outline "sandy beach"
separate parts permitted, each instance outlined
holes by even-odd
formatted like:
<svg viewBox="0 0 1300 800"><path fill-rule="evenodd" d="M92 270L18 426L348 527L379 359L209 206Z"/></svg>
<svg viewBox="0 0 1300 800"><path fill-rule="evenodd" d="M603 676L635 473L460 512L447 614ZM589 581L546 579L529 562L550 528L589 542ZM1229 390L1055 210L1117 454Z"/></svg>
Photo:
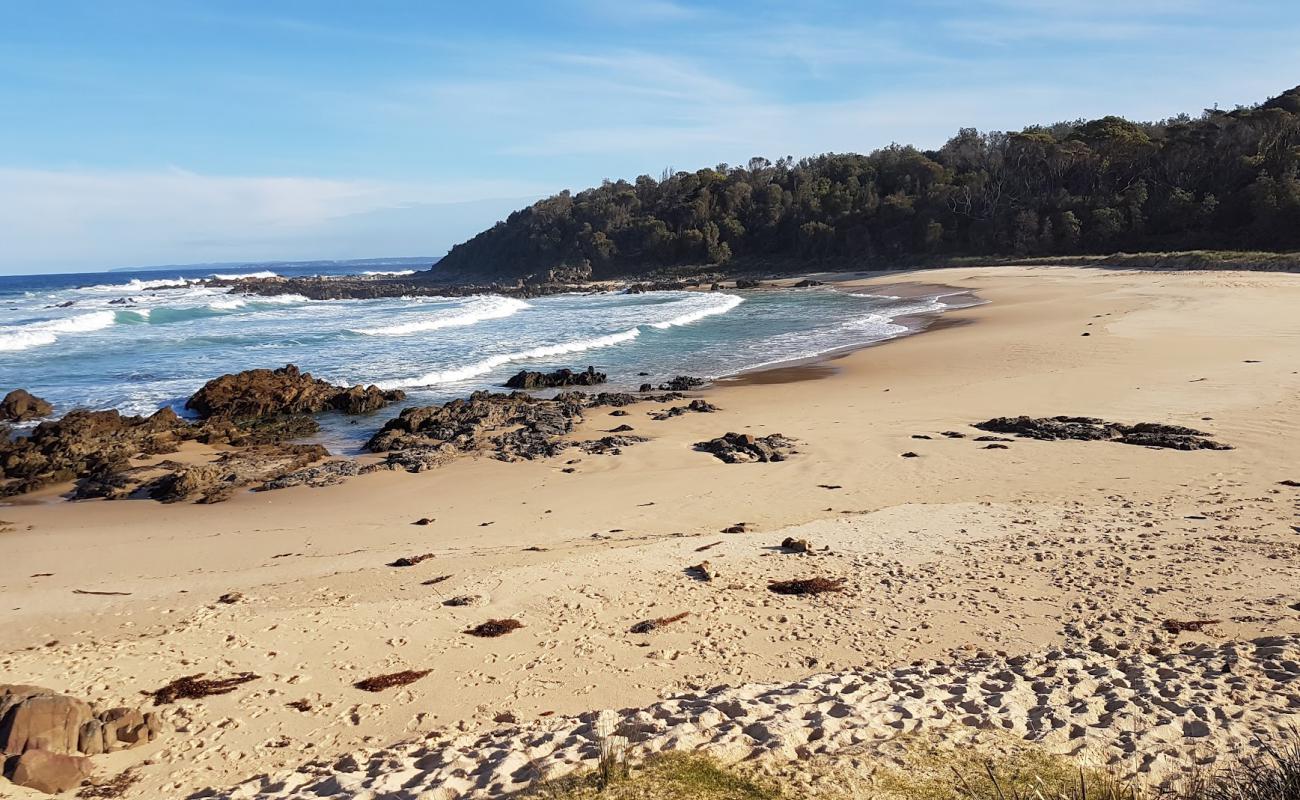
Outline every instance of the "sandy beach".
<svg viewBox="0 0 1300 800"><path fill-rule="evenodd" d="M470 456L426 473L375 472L333 487L244 493L220 505L163 505L146 500L62 502L55 488L0 508L1 673L5 682L41 685L105 705L141 705L147 692L187 674L259 676L228 695L161 706L165 732L148 746L96 758L99 776L135 768L130 797L317 797L329 778L340 796L449 797L499 794L528 786L521 750L561 771L583 766L591 749L571 739L603 708L644 715L647 748L711 746L723 758L790 758L951 728L1004 734L1158 782L1173 756L1212 757L1255 733L1300 724L1300 489L1280 483L1300 480L1300 274L1147 271L995 266L835 279L844 286L885 286L911 280L972 292L987 303L953 312L922 333L820 362L722 380L699 393L719 410L652 420L665 404L640 403L620 417L592 411L574 436L588 439L624 423L651 440L611 454L511 463ZM971 423L1025 413L1192 426L1234 449L1179 451L1108 442L1011 440L992 450ZM767 737L708 710L729 703L780 705L781 685L815 705L849 674L874 687L837 728L814 737L772 724ZM798 452L780 463L725 464L691 445L730 432L791 437ZM1055 696L1049 665L1065 657L1115 673ZM821 576L845 579L843 590L809 598L772 593L769 582ZM911 664L948 664L971 684L1013 683L961 697ZM406 686L368 694L355 681L407 669L432 672ZM467 636L464 629L490 619L517 619L524 627L498 639ZM688 615L647 635L628 632L638 621ZM1234 680L1201 677L1228 658L1241 662ZM482 775L455 761L502 753ZM1173 632L1167 621L1215 621L1196 631ZM788 537L807 540L812 551L793 554L779 545ZM429 552L434 556L404 569L389 562ZM715 577L706 582L689 568L707 560ZM906 707L907 725L879 710ZM1123 680L1136 658L1143 681ZM1029 711L1056 708L1060 724ZM13 797L43 796L6 785Z"/></svg>

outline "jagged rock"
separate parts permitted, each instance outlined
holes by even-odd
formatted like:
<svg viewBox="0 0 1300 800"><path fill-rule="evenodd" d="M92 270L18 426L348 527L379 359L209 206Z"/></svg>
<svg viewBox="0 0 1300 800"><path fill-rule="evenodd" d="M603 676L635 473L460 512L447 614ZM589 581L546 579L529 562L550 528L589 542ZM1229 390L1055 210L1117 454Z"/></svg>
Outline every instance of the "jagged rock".
<svg viewBox="0 0 1300 800"><path fill-rule="evenodd" d="M33 395L23 389L13 389L0 402L0 420L14 422L22 422L37 419L48 416L53 412L53 406L42 398Z"/></svg>
<svg viewBox="0 0 1300 800"><path fill-rule="evenodd" d="M751 434L743 434L730 432L723 436L708 441L695 443L695 449L713 454L717 458L727 463L768 462L784 461L791 452L794 442L777 433L764 437L756 437Z"/></svg>
<svg viewBox="0 0 1300 800"><path fill-rule="evenodd" d="M486 452L501 460L535 459L556 456L573 444L561 438L571 432L586 409L604 406L622 406L637 400L632 395L617 393L590 395L580 392L563 392L551 398L541 398L519 391L507 394L478 391L468 398L454 400L442 405L404 409L399 416L389 421L367 444L369 451L395 454L436 447L437 461L445 460L444 455L459 452Z"/></svg>
<svg viewBox="0 0 1300 800"><path fill-rule="evenodd" d="M679 375L667 382L659 385L659 389L665 391L681 392L690 390L704 385L708 382L702 378L690 376Z"/></svg>
<svg viewBox="0 0 1300 800"><path fill-rule="evenodd" d="M511 377L505 385L508 389L525 390L574 386L592 386L607 382L607 374L595 371L590 365L585 371L578 372L565 368L549 373L523 370Z"/></svg>
<svg viewBox="0 0 1300 800"><path fill-rule="evenodd" d="M1232 447L1207 438L1208 434L1192 428L1154 423L1139 423L1131 425L1106 421L1098 418L1061 416L1038 418L1021 416L997 418L975 424L976 428L996 433L1008 433L1023 437L1047 441L1069 439L1089 441L1109 441L1142 446L1183 450L1228 450Z"/></svg>
<svg viewBox="0 0 1300 800"><path fill-rule="evenodd" d="M584 452L590 454L597 454L620 455L622 448L628 446L649 441L647 438L639 436L617 435L610 435L599 439L580 442L576 445Z"/></svg>
<svg viewBox="0 0 1300 800"><path fill-rule="evenodd" d="M186 407L204 417L220 417L236 421L250 420L285 415L308 414L333 409L352 414L374 411L389 403L405 399L405 394L398 390L384 391L375 386L340 387L315 378L291 364L278 369L256 369L224 375L208 382L186 401Z"/></svg>
<svg viewBox="0 0 1300 800"><path fill-rule="evenodd" d="M265 482L259 487L259 491L268 491L300 486L322 487L340 484L347 478L368 473L383 468L381 464L365 464L352 460L333 460L319 465L296 470Z"/></svg>
<svg viewBox="0 0 1300 800"><path fill-rule="evenodd" d="M164 452L186 436L188 426L169 409L163 409L147 418L123 416L116 411L74 411L57 420L48 420L41 423L27 436L11 440L0 440L0 477L7 480L0 488L0 496L19 494L53 483L91 475L105 476L110 472L125 469L130 458L141 453Z"/></svg>
<svg viewBox="0 0 1300 800"><path fill-rule="evenodd" d="M690 412L707 413L713 413L719 411L718 407L702 399L694 399L686 406L675 406L651 416L653 420L661 421Z"/></svg>
<svg viewBox="0 0 1300 800"><path fill-rule="evenodd" d="M29 750L6 762L6 775L12 783L50 794L55 794L68 791L78 786L92 774L93 770L89 758L56 753L43 750Z"/></svg>
<svg viewBox="0 0 1300 800"><path fill-rule="evenodd" d="M254 484L264 484L291 473L328 456L328 452L322 445L259 445L222 454L215 462L207 464L178 464L166 462L171 471L150 486L150 496L165 503L193 500L199 503L214 503L229 499L237 489Z"/></svg>
<svg viewBox="0 0 1300 800"><path fill-rule="evenodd" d="M445 464L457 454L457 449L451 445L444 444L432 446L420 446L388 453L382 467L389 469L399 469L412 473L420 473Z"/></svg>

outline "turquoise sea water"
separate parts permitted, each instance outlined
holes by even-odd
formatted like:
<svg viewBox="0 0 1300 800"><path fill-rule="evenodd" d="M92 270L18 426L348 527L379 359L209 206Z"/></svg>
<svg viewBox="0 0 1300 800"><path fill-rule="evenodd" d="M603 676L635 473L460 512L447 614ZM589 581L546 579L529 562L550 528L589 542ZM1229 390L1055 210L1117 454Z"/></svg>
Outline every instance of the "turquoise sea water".
<svg viewBox="0 0 1300 800"><path fill-rule="evenodd" d="M209 379L226 372L291 363L338 384L369 383L406 390L413 405L444 401L480 388L498 387L517 370L593 366L610 374L610 389L630 389L679 374L718 377L896 337L908 331L898 318L970 303L967 296L897 297L823 287L750 291L569 294L526 300L495 296L316 301L296 296L264 297L232 295L203 285L187 274L117 273L80 276L0 278L0 391L21 386L54 402L58 414L75 407L114 408L131 413L149 413L164 405L183 406L184 399ZM327 441L343 450L372 431L380 420L365 420L360 427L338 418L323 418Z"/></svg>

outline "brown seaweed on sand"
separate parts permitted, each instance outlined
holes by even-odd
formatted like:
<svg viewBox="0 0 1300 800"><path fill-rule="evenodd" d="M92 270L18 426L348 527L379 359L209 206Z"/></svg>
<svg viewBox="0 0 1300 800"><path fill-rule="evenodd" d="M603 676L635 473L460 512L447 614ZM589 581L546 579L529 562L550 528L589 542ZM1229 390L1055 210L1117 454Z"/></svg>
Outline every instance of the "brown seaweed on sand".
<svg viewBox="0 0 1300 800"><path fill-rule="evenodd" d="M1199 632L1206 626L1218 624L1221 620L1213 619L1205 619L1185 621L1174 620L1170 619L1163 622L1163 626L1168 633L1177 634L1183 632Z"/></svg>
<svg viewBox="0 0 1300 800"><path fill-rule="evenodd" d="M243 672L227 678L211 679L204 679L205 672L179 678L156 690L142 692L142 694L153 697L155 706L170 704L179 699L198 699L210 696L228 694L242 684L258 679L259 676L251 672Z"/></svg>
<svg viewBox="0 0 1300 800"><path fill-rule="evenodd" d="M393 567L407 567L416 565L423 561L434 558L434 554L430 553L404 557L399 558L394 561L389 563L388 566Z"/></svg>
<svg viewBox="0 0 1300 800"><path fill-rule="evenodd" d="M689 612L682 612L682 613L669 617L651 619L640 622L630 628L630 633L642 634L649 633L659 628L681 620L689 616Z"/></svg>
<svg viewBox="0 0 1300 800"><path fill-rule="evenodd" d="M723 544L723 541L719 541L708 544L695 548L695 552L702 552Z"/></svg>
<svg viewBox="0 0 1300 800"><path fill-rule="evenodd" d="M834 578L816 577L812 578L770 582L768 587L770 591L780 594L791 595L812 595L831 592L838 592L843 591L846 578Z"/></svg>
<svg viewBox="0 0 1300 800"><path fill-rule="evenodd" d="M441 575L421 582L421 585L434 585L443 582L452 578L453 574L448 574L444 575Z"/></svg>
<svg viewBox="0 0 1300 800"><path fill-rule="evenodd" d="M376 676L364 679L353 684L355 688L369 692L378 692L392 687L408 685L428 675L432 670L407 670L394 673Z"/></svg>
<svg viewBox="0 0 1300 800"><path fill-rule="evenodd" d="M467 629L464 633L479 637L488 638L499 637L523 627L519 621L511 619L491 619L474 627Z"/></svg>

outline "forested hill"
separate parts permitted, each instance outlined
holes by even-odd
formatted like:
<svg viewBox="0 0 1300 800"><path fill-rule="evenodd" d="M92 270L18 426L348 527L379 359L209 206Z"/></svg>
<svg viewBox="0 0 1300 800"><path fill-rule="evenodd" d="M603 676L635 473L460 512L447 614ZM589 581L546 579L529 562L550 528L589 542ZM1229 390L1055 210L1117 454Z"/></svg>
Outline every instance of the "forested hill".
<svg viewBox="0 0 1300 800"><path fill-rule="evenodd" d="M573 194L566 191L511 214L507 220L452 248L434 272L439 276L505 280L557 270L603 278L683 265L772 266L828 262L889 265L950 256L1011 255L1064 255L1125 250L1248 249L1300 249L1300 90L1299 86L1260 105L1144 124L1115 117L1031 127L1016 133L961 131L936 152L896 144L867 154L828 154L800 160L754 158L745 166L720 165L691 172L608 183Z"/></svg>

